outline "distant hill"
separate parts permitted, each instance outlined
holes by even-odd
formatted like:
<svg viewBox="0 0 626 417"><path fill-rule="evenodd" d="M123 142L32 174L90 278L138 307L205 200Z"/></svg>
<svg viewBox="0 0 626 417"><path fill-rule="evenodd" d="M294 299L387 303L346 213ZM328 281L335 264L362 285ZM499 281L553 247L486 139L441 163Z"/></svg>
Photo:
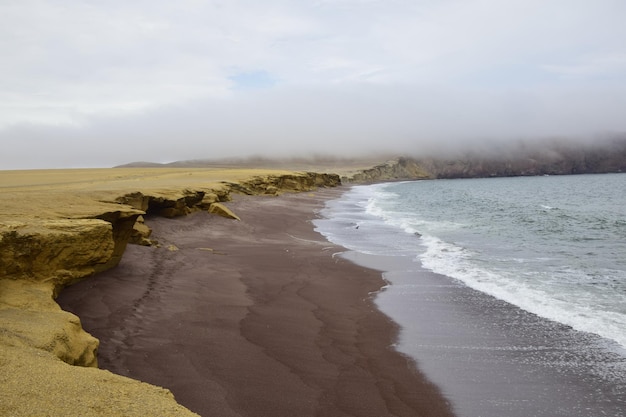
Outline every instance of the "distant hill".
<svg viewBox="0 0 626 417"><path fill-rule="evenodd" d="M239 158L205 159L178 161L164 164L148 162L134 162L114 167L115 168L139 168L152 167L175 168L214 168L279 169L293 171L303 171L336 173L344 176L348 176L384 162L395 157L394 155L380 155L371 157L353 158L346 158L323 156L319 156L308 158L269 158L261 157Z"/></svg>
<svg viewBox="0 0 626 417"><path fill-rule="evenodd" d="M459 153L455 157L435 156L406 156L363 170L351 177L342 178L344 181L363 182L386 180L475 178L549 175L564 175L626 172L626 136L587 143L574 143L556 140L540 143L526 143L520 142L505 148L475 150Z"/></svg>
<svg viewBox="0 0 626 417"><path fill-rule="evenodd" d="M594 173L609 173L626 172L626 135L585 142L576 142L565 140L554 140L527 142L521 141L509 144L501 143L491 146L484 144L471 150L448 151L447 155L420 155L419 151L400 157L387 155L365 158L314 157L310 158L264 158L200 159L162 164L147 162L135 162L119 166L120 167L239 168L262 168L335 173L340 174L344 182L367 182L388 180L500 177L544 175L564 175Z"/></svg>
<svg viewBox="0 0 626 417"><path fill-rule="evenodd" d="M133 162L126 164L113 167L116 168L142 168L161 167L166 167L167 165L159 163L140 161L136 161L138 162Z"/></svg>

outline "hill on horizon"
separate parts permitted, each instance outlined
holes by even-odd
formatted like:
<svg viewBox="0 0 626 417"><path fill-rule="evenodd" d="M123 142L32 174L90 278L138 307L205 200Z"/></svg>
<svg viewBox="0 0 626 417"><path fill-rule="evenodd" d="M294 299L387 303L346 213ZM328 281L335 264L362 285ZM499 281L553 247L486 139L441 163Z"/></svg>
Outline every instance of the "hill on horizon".
<svg viewBox="0 0 626 417"><path fill-rule="evenodd" d="M115 167L120 168L136 167L193 168L241 168L246 169L257 168L336 173L349 180L354 177L369 181L380 179L453 178L548 175L561 175L593 173L626 172L626 136L617 136L590 142L573 142L564 140L536 141L529 142L521 141L511 144L487 143L469 150L448 150L439 154L433 153L427 154L383 155L350 158L346 157L322 156L279 158L262 157L201 159L177 161L168 163L140 162L133 162Z"/></svg>

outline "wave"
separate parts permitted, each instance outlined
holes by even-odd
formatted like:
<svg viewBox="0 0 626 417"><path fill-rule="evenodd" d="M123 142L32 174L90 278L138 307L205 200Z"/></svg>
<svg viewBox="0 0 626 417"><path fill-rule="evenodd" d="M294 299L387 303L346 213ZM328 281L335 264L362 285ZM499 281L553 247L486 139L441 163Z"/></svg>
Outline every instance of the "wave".
<svg viewBox="0 0 626 417"><path fill-rule="evenodd" d="M492 296L537 315L572 327L577 330L596 334L611 340L626 348L626 311L615 307L620 292L606 286L611 285L610 275L626 278L626 274L616 266L603 272L595 265L591 268L586 264L585 255L572 260L569 253L561 251L564 240L552 243L546 225L532 229L536 234L534 239L542 239L555 247L554 252L537 250L538 241L531 238L520 239L509 248L500 248L499 243L479 235L484 231L475 231L470 216L461 216L466 222L460 222L447 215L426 219L416 203L418 199L429 199L421 194L413 196L406 190L417 182L403 182L352 187L341 199L328 203L323 213L325 225L317 229L331 241L352 250L373 255L410 256L424 268L460 281L469 287ZM608 275L587 286L582 286L595 274ZM540 209L555 213L563 211L545 203ZM518 237L515 230L507 230L506 241ZM565 259L570 268L560 266ZM535 210L539 205L531 205L528 210ZM511 219L505 213L499 219ZM626 305L626 295L624 293L622 305ZM602 300L607 293L611 296ZM499 209L507 210L500 204Z"/></svg>
<svg viewBox="0 0 626 417"><path fill-rule="evenodd" d="M478 266L475 260L477 254L465 248L445 242L433 236L423 236L422 240L427 249L418 257L423 267L436 273L457 279L469 287L487 294L545 318L570 326L576 330L593 333L616 342L626 349L626 334L623 327L626 322L626 313L597 309L593 295L585 297L580 294L562 295L562 299L555 297L555 292L548 292L529 283L536 283L537 277L530 273L529 279L525 280L518 276L510 279L511 271L498 271ZM577 296L578 300L572 300L570 296ZM519 264L526 261L522 259L518 259Z"/></svg>

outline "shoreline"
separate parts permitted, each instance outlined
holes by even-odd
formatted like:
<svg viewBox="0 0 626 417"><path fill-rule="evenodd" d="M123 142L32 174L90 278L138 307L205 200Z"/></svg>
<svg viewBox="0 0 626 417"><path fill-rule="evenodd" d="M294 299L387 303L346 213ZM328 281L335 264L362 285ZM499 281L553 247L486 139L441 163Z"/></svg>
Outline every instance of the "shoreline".
<svg viewBox="0 0 626 417"><path fill-rule="evenodd" d="M363 200L373 193L365 187L362 193L355 193L331 204L326 220L317 222L319 229L333 240L356 250L341 255L360 265L385 271L383 275L389 284L375 300L379 308L402 327L397 349L414 358L424 373L440 387L459 415L493 417L503 416L522 417L530 415L555 416L623 415L625 395L625 355L613 342L593 334L577 331L567 325L546 319L482 292L472 289L458 280L426 270L417 259L418 249L405 251L400 248L411 248L416 237L400 228L388 228L362 211ZM404 219L393 217L397 223Z"/></svg>
<svg viewBox="0 0 626 417"><path fill-rule="evenodd" d="M171 415L189 415L193 414L175 401L169 390L124 377L131 372L130 367L119 365L118 375L102 369L85 367L97 346L98 341L81 329L81 321L71 313L61 310L53 299L56 295L54 289L63 282L75 281L91 274L105 263L110 264L112 259L119 255L118 247L123 250L125 245L120 232L124 225L132 225L138 215L148 210L149 222L155 221L165 224L168 233L175 232L176 238L185 238L188 228L184 227L175 230L171 227L187 224L186 216L169 219L157 218L170 210L162 204L172 204L176 216L205 209L216 201L229 201L231 193L244 192L255 196L237 196L236 200L275 199L261 194L279 194L285 191L301 191L301 194L287 194L277 199L292 198L294 202L304 201L312 207L308 217L292 213L299 206L280 207L283 221L289 222L285 227L305 226L330 194L336 195L346 190L321 188L314 192L310 189L312 177L279 172L260 175L260 172L244 171L234 173L219 171L194 170L190 172L181 170L169 170L161 168L159 175L132 169L115 171L115 175L109 175L111 171L89 171L90 175L78 181L60 172L54 172L60 176L49 184L41 182L51 179L38 172L29 174L37 174L20 185L11 185L11 181L5 182L0 188L0 198L4 204L0 214L0 240L6 249L0 259L0 287L0 327L3 331L0 353L0 369L5 376L0 410L12 415L33 415L39 413L56 413L66 415L100 415L104 410L110 415L144 415L148 414ZM275 296L262 305L268 308L251 309L250 317L256 320L248 320L245 335L243 326L237 326L238 331L227 331L229 325L233 329L233 312L237 310L247 312L242 317L247 317L249 307L257 300L252 292L248 294L247 286L253 287L258 281L243 282L241 276L232 273L249 259L245 256L239 256L240 262L229 265L225 263L214 271L210 268L213 277L222 278L219 285L208 285L208 281L197 291L188 291L184 295L172 293L172 282L159 286L158 276L168 264L176 274L181 264L173 261L186 249L169 242L162 242L164 257L152 256L154 264L148 268L150 259L147 255L152 248L129 245L126 254L132 253L147 265L136 267L134 272L148 280L121 280L119 288L115 289L113 297L126 304L127 310L116 312L111 319L119 320L117 327L109 326L113 330L105 339L114 342L101 345L101 352L109 348L122 352L126 349L126 345L133 337L141 343L159 348L161 323L151 319L155 309L163 309L168 303L158 303L150 308L148 299L168 295L164 299L178 300L177 304L186 309L188 300L194 300L204 295L203 291L209 290L218 302L210 312L214 314L212 332L206 343L198 343L194 350L212 352L216 349L211 342L223 336L231 342L237 337L249 344L240 351L226 351L210 359L222 360L211 364L218 367L213 375L226 376L236 390L230 389L231 394L243 386L247 391L242 396L249 395L248 376L255 384L269 376L261 372L239 375L229 375L240 363L228 370L225 364L246 350L258 356L260 350L263 358L269 357L269 361L283 370L287 370L291 377L295 376L296 383L304 383L303 392L313 393L312 383L328 382L329 377L307 382L287 365L297 363L298 356L284 351L277 345L279 338L267 338L267 326L262 328L263 320L273 313L268 302L279 299L279 295L290 294L290 298L282 299L284 304L273 318L280 317L280 313L294 307L294 300L305 301L293 316L287 316L290 321L313 315L312 324L325 323L315 315L323 310L311 310L312 303L302 295L310 296L315 293L289 286L278 289ZM300 244L308 243L309 249L322 246L321 251L337 262L350 255L348 250L335 246L313 231L313 227L309 225L302 233L294 233L269 240L273 245L282 241L285 246L279 257L261 260L271 268L285 264L284 260L291 259L288 264L293 265L292 253L287 252L294 245L302 249L308 246ZM232 253L222 250L221 244L231 239L225 246L235 248L249 247L250 241L246 239L248 229L243 228L244 233L239 237L233 233L233 224L240 227L242 223L207 215L203 210L191 216L207 217L222 228L207 230L216 233L214 247L207 244L193 246L194 249L215 260L221 258L232 257ZM398 345L388 341L397 340L399 327L389 318L394 316L387 311L387 316L379 312L385 320L381 321L384 331L392 334L386 344L380 346L382 351L393 351L395 357L403 359L399 365L404 371L411 370L416 361L420 364L420 371L429 375L428 367L437 367L437 362L418 357L414 360L397 352L403 352L402 339ZM146 365L159 369L170 370L178 365L170 362L172 357L181 355L180 347L188 336L184 327L175 326L172 339L174 348L159 356L153 349L135 357L139 367ZM231 410L228 404L241 399L233 398L226 388L215 381L197 385L189 382L181 384L182 395L198 395L198 390L209 390L217 396L211 414L241 416L241 412ZM60 262L45 262L45 257L32 255L24 258L12 258L12 236L27 237L28 243L35 251L43 249L48 250L65 247ZM365 272L362 266L358 271L354 268L358 263L347 261L351 266L351 270L368 275L374 270L382 272L372 274L377 283L358 302L369 302L371 309L379 311L379 297L388 295L387 291L380 292L383 273L379 263L364 267L370 272ZM93 319L107 309L112 297L105 295L93 303L94 315L80 318ZM445 382L436 381L446 393L447 399L441 397L440 390L425 382L426 392L434 388L436 397L446 405L449 400L455 403ZM205 364L192 361L183 353L183 366L175 370L180 372L188 370L195 380L194 369ZM157 329L151 338L141 327L133 327L124 316L134 318L143 325ZM337 398L331 394L325 398L328 415L344 415L343 411L334 412L332 408ZM326 344L315 342L319 353L322 347L332 347L342 355L345 344L328 345L328 341L334 339L326 337ZM326 291L317 286L317 301L326 302L324 295L329 293L328 288L332 288L332 283L326 282ZM206 327L200 325L201 321L197 321L191 329L198 334L207 333ZM290 390L298 390L295 383L276 401L283 401L292 395ZM306 259L314 252L300 252L306 256L300 257L301 265L312 266ZM320 374L320 369L314 367L311 362L306 362L309 367L300 370ZM94 288L98 287L99 274L86 280ZM175 311L173 316L183 322L187 321L185 314ZM254 229L266 227L262 222L250 222L249 226ZM346 326L332 327L325 326L328 331L342 332ZM270 287L263 286L256 288L258 294L266 294ZM339 316L328 312L326 319L336 321ZM315 394L309 405L323 398ZM342 256L333 257L328 252L342 252ZM313 333L302 330L302 335L309 336ZM429 296L427 287L424 295L427 302ZM194 188L182 188L190 182ZM360 324L364 321L353 320L352 324ZM359 360L369 366L373 362ZM424 306L428 317L430 307ZM444 366L436 372L446 372ZM256 346L253 350L248 349L250 344ZM86 349L83 353L72 349ZM368 415L369 408L360 415ZM424 403L431 400L415 399ZM385 394L394 395L393 389ZM323 183L326 179L318 178L314 182L319 180ZM253 210L255 216L259 215L258 210ZM247 272L253 274L257 272L253 269ZM267 233L260 237L263 242ZM351 338L351 342L357 340L356 336ZM165 188L156 188L161 183ZM113 231L113 240L111 240L111 227ZM336 387L328 391L337 392ZM391 375L391 381L398 375ZM101 174L106 174L106 178L101 178ZM43 250L39 255L47 255ZM93 246L85 247L86 242ZM70 363L84 366L71 366ZM372 294L376 294L376 303ZM395 322L402 322L394 317ZM84 395L89 390L90 396ZM415 393L404 393L410 396ZM316 201L308 201L309 197ZM243 219L245 223L251 219ZM115 272L110 270L104 274ZM434 354L440 353L438 348ZM358 365L356 360L352 365ZM402 402L402 398L395 396Z"/></svg>
<svg viewBox="0 0 626 417"><path fill-rule="evenodd" d="M242 220L236 221L200 213L174 219L147 219L161 248L129 246L119 266L64 290L57 301L80 316L84 327L101 340L100 355L103 368L170 389L181 404L202 415L238 416L255 415L315 415L338 416L345 415L454 416L449 406L436 387L426 380L412 360L392 348L398 336L398 326L376 307L373 295L385 285L381 273L331 255L346 250L327 241L313 229L311 221L325 200L344 191L336 189L269 197L238 196L228 205Z"/></svg>
<svg viewBox="0 0 626 417"><path fill-rule="evenodd" d="M0 398L0 415L25 416L49 414L90 416L107 415L134 416L157 415L196 415L176 402L169 390L97 368L98 340L83 330L80 318L63 309L54 301L62 288L119 264L129 241L146 244L150 231L143 223L143 215L177 217L200 211L229 215L220 202L229 201L232 194L267 195L304 191L340 185L337 174L259 169L104 169L35 171L0 171L0 331L0 372L3 376Z"/></svg>
<svg viewBox="0 0 626 417"><path fill-rule="evenodd" d="M509 417L542 416L568 416L585 417L592 415L622 416L624 408L624 375L625 363L623 350L612 350L607 340L593 334L578 331L560 323L551 321L468 287L455 279L427 270L407 257L363 254L358 252L345 253L346 258L365 267L385 270L383 275L390 285L376 299L376 306L402 327L396 349L419 363L421 371L442 390L459 416Z"/></svg>

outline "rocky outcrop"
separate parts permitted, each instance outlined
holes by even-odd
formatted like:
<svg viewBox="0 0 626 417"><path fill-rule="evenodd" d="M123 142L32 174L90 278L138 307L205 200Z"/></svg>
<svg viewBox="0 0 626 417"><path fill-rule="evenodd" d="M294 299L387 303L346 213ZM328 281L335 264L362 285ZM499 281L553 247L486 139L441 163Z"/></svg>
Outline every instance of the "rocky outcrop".
<svg viewBox="0 0 626 417"><path fill-rule="evenodd" d="M26 280L17 280L1 279L0 285L0 344L6 346L35 348L50 353L67 364L93 367L97 366L97 356L98 340L82 330L79 318L72 314L62 310L53 300L54 285L49 282L34 282Z"/></svg>
<svg viewBox="0 0 626 417"><path fill-rule="evenodd" d="M0 330L0 344L10 346L33 347L52 354L61 360L72 365L97 366L97 355L98 341L82 330L78 317L61 310L53 300L62 288L88 276L116 265L120 261L136 219L141 212L130 208L95 213L91 219L75 218L4 222L0 223Z"/></svg>
<svg viewBox="0 0 626 417"><path fill-rule="evenodd" d="M133 226L133 229L130 236L129 243L134 244L145 246L152 246L154 243L150 238L152 231L146 224L143 216L139 216Z"/></svg>
<svg viewBox="0 0 626 417"><path fill-rule="evenodd" d="M136 220L143 213L128 207L95 213L89 218L34 219L29 221L0 221L0 279L24 279L52 283L56 290L85 277L112 267L119 263L131 234Z"/></svg>
<svg viewBox="0 0 626 417"><path fill-rule="evenodd" d="M433 178L431 173L427 171L414 160L409 158L402 157L388 161L384 163L368 169L363 170L350 177L341 178L346 182L351 182L366 183L380 181L409 180L422 179L428 179Z"/></svg>
<svg viewBox="0 0 626 417"><path fill-rule="evenodd" d="M224 183L233 191L251 195L257 195L261 194L272 195L276 195L285 192L299 192L308 191L320 187L334 187L341 184L341 180L339 176L335 174L307 172L305 173L278 175L255 176L249 179L235 183Z"/></svg>
<svg viewBox="0 0 626 417"><path fill-rule="evenodd" d="M113 241L113 251L110 259L102 265L94 269L94 272L105 270L117 265L120 261L127 245L133 232L134 226L142 213L137 210L129 210L127 207L122 209L103 213L95 216L96 219L103 220L111 225L111 238Z"/></svg>
<svg viewBox="0 0 626 417"><path fill-rule="evenodd" d="M52 283L56 286L63 286L110 266L116 251L116 244L113 238L113 224L100 219L60 219L44 221L34 225L20 224L0 225L0 278L21 279ZM124 242L118 242L118 251L124 246Z"/></svg>
<svg viewBox="0 0 626 417"><path fill-rule="evenodd" d="M149 215L155 215L170 218L186 215L192 212L194 207L200 204L205 196L205 191L200 191L185 190L181 191L168 191L155 192L146 195L139 191L124 195L117 198L116 202L127 205L142 211Z"/></svg>
<svg viewBox="0 0 626 417"><path fill-rule="evenodd" d="M240 218L230 210L230 209L223 205L219 203L214 203L210 205L208 212L212 214L216 214L221 216L224 217L236 220L240 220Z"/></svg>

